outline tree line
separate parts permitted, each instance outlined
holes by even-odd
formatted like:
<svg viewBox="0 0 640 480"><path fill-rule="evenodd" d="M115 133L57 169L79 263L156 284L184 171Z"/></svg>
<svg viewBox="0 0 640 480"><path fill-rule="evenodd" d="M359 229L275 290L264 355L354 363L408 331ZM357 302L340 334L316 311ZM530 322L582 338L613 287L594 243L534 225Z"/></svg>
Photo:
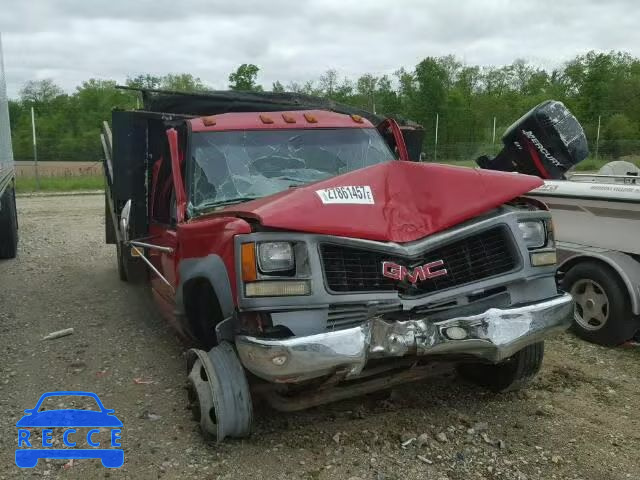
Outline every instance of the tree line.
<svg viewBox="0 0 640 480"><path fill-rule="evenodd" d="M585 129L593 155L597 139L600 157L611 158L640 154L640 59L623 52L600 53L591 52L574 58L557 69L546 70L519 59L501 68L466 65L454 56L427 57L412 69L400 68L392 75L365 74L356 79L342 78L337 70L330 69L316 79L303 83L275 81L270 88L275 92L291 91L325 97L383 115L413 120L423 125L426 131L424 150L430 160L437 154L438 160L470 160L481 154L498 151L501 133L531 107L547 99L562 100L578 118ZM136 92L116 89L116 81L88 79L69 95L51 80L29 81L20 91L19 98L9 101L14 152L17 160L33 159L30 108L35 110L38 142L38 157L42 160L98 160L101 156L99 130L102 120L109 119L112 108L137 108L140 101ZM126 79L126 86L185 91L205 91L209 88L204 80L188 73L159 76L145 74ZM228 76L230 90L262 91L264 87L258 83L260 68L252 64L243 64ZM435 139L436 121L438 125L438 146ZM496 133L494 146L494 124Z"/></svg>

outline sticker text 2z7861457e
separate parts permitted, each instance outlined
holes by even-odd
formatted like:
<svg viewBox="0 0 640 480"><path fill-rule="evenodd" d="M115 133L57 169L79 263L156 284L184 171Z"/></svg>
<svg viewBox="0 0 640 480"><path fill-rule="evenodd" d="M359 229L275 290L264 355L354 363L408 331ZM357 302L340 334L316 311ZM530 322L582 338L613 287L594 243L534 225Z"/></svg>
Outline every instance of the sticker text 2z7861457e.
<svg viewBox="0 0 640 480"><path fill-rule="evenodd" d="M373 204L375 203L373 194L370 186L341 186L318 190L316 191L323 204Z"/></svg>

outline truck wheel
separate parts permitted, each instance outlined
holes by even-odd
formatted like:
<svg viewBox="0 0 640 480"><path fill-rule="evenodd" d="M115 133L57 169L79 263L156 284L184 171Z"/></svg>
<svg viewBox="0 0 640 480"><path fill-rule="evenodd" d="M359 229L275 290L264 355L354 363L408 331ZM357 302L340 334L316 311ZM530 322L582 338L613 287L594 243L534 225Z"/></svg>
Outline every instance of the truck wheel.
<svg viewBox="0 0 640 480"><path fill-rule="evenodd" d="M212 436L219 444L227 437L245 437L250 434L253 408L248 382L243 368L231 344L225 341L207 352L193 348L187 352L187 364L188 378L187 387L189 406L195 421L199 422L202 431L205 436Z"/></svg>
<svg viewBox="0 0 640 480"><path fill-rule="evenodd" d="M18 234L17 213L15 197L15 192L13 188L9 186L0 198L0 259L8 259L15 258L17 254Z"/></svg>
<svg viewBox="0 0 640 480"><path fill-rule="evenodd" d="M627 290L620 277L611 269L594 261L585 261L574 266L565 274L563 281L563 288L571 294L575 302L573 330L579 337L594 343L610 346L618 345L632 338L634 334L638 329L638 322L633 318L630 301Z"/></svg>
<svg viewBox="0 0 640 480"><path fill-rule="evenodd" d="M527 346L509 358L495 365L487 364L463 364L458 366L458 373L467 380L495 392L507 392L521 389L533 380L541 367L544 355L544 342L539 342Z"/></svg>

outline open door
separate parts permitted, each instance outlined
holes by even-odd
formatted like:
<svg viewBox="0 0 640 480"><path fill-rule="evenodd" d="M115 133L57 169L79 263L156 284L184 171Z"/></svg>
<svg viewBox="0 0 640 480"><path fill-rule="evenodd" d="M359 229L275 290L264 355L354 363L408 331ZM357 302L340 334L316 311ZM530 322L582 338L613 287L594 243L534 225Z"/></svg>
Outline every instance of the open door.
<svg viewBox="0 0 640 480"><path fill-rule="evenodd" d="M420 156L422 149L422 143L424 136L424 131L421 126L416 124L400 126L394 119L387 118L376 127L390 147L396 154L399 159L409 161L420 161Z"/></svg>

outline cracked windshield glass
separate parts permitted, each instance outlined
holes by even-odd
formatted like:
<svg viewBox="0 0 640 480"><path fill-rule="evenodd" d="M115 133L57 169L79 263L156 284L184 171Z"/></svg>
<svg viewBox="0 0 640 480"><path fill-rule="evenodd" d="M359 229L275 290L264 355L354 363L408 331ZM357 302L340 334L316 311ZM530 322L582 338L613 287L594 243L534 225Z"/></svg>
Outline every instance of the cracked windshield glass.
<svg viewBox="0 0 640 480"><path fill-rule="evenodd" d="M206 132L194 134L192 148L195 163L191 187L191 207L196 212L213 207L268 196L287 189L318 181L358 169L395 159L393 154L375 129L346 128L342 129L297 129L293 130Z"/></svg>

